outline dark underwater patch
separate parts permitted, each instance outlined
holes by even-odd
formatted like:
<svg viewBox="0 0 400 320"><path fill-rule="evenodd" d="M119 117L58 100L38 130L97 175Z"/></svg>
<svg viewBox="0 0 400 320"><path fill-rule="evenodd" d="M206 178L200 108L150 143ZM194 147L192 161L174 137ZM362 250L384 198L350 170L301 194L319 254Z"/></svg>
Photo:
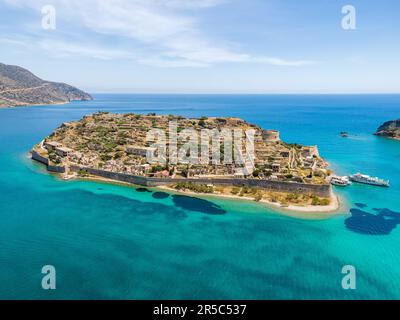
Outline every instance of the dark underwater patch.
<svg viewBox="0 0 400 320"><path fill-rule="evenodd" d="M180 208L191 211L204 213L211 215L222 215L226 213L226 211L222 209L219 205L217 205L212 202L202 199L187 196L179 195L173 195L172 197L175 205Z"/></svg>
<svg viewBox="0 0 400 320"><path fill-rule="evenodd" d="M147 192L151 192L149 189L145 188L136 188L136 191L139 192L143 193Z"/></svg>
<svg viewBox="0 0 400 320"><path fill-rule="evenodd" d="M362 234L375 235L387 235L391 233L397 226L400 222L400 213L392 211L389 209L378 209L378 214L372 214L365 211L358 209L354 208L350 210L352 216L345 220L345 224L348 229L354 232Z"/></svg>
<svg viewBox="0 0 400 320"><path fill-rule="evenodd" d="M156 199L165 199L169 197L170 195L168 193L162 192L156 192L152 194L152 197Z"/></svg>
<svg viewBox="0 0 400 320"><path fill-rule="evenodd" d="M177 210L170 206L167 206L161 203L155 203L143 202L138 200L125 197L126 196L104 193L106 194L97 194L88 190L75 189L71 191L62 191L63 210L73 210L78 202L80 207L85 214L92 214L100 218L112 217L112 222L117 224L121 222L125 223L138 216L148 216L152 215L165 217L169 221L181 220L186 218L187 214L181 210ZM53 208L61 205L49 201L45 203ZM58 197L54 197L54 199L59 199ZM91 203L96 203L96 206L95 206Z"/></svg>
<svg viewBox="0 0 400 320"><path fill-rule="evenodd" d="M363 209L367 207L367 204L361 203L355 203L355 206L359 208Z"/></svg>

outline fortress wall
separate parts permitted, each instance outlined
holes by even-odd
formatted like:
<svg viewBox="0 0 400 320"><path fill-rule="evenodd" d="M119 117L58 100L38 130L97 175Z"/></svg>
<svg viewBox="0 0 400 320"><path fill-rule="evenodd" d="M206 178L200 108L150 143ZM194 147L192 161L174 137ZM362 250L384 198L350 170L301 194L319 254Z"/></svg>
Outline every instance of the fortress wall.
<svg viewBox="0 0 400 320"><path fill-rule="evenodd" d="M47 168L47 169L49 172L58 173L65 173L65 167L61 166L48 165Z"/></svg>
<svg viewBox="0 0 400 320"><path fill-rule="evenodd" d="M35 151L32 151L31 153L32 159L46 165L47 169L49 172L60 173L65 173L65 167L62 166L50 165L48 159L42 156Z"/></svg>
<svg viewBox="0 0 400 320"><path fill-rule="evenodd" d="M302 194L313 194L322 197L330 197L331 193L331 187L329 184L319 185L291 182L268 180L246 179L234 179L192 178L178 178L174 179L170 178L151 178L111 172L99 169L85 168L77 166L71 166L70 170L76 172L83 170L90 174L109 179L144 186L153 187L169 185L181 182L190 182L198 184L230 185L239 186L257 187L266 189L271 191L291 193Z"/></svg>
<svg viewBox="0 0 400 320"><path fill-rule="evenodd" d="M47 167L49 163L48 159L42 156L35 151L31 151L32 159L46 165Z"/></svg>

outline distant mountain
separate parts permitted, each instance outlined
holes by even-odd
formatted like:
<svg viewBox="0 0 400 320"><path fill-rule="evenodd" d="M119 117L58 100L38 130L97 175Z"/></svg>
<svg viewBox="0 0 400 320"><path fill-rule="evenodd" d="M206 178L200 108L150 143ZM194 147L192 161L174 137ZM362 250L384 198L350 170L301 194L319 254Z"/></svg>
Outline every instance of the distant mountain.
<svg viewBox="0 0 400 320"><path fill-rule="evenodd" d="M94 99L89 94L69 85L62 83L58 83L46 81L39 78L29 71L18 66L7 65L0 63L0 107L19 106L42 104L59 104L77 100L83 100L85 101Z"/></svg>
<svg viewBox="0 0 400 320"><path fill-rule="evenodd" d="M396 120L390 121L384 123L383 125L379 127L375 135L382 136L395 139L400 140L400 119Z"/></svg>

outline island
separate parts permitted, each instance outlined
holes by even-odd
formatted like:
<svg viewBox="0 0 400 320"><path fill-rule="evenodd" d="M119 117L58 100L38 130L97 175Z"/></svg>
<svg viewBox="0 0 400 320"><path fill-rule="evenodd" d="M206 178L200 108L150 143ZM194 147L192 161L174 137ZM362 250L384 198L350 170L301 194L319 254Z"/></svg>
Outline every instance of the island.
<svg viewBox="0 0 400 320"><path fill-rule="evenodd" d="M400 119L397 120L389 121L388 121L379 127L375 133L375 135L393 139L398 140L400 140Z"/></svg>
<svg viewBox="0 0 400 320"><path fill-rule="evenodd" d="M60 83L45 81L36 76L29 71L18 66L7 65L0 62L0 108L33 105L62 104L77 100L84 100L82 101L92 100L91 95L65 83Z"/></svg>
<svg viewBox="0 0 400 320"><path fill-rule="evenodd" d="M171 191L252 200L299 211L333 211L337 209L338 202L328 181L332 173L328 168L328 164L320 155L317 146L307 146L285 142L280 139L280 132L275 130L266 130L238 118L205 117L193 119L172 115L113 114L106 112L99 112L94 114L85 116L79 121L64 123L49 136L32 148L31 153L33 159L46 165L48 170L59 174L65 179L99 179L149 187L165 188ZM152 141L147 140L150 129L167 133L168 139L172 136L170 123L175 123L178 149L189 142L179 137L189 129L200 136L203 131L220 132L228 128L234 132L239 132L244 142L239 148L241 152L233 150L233 154L247 155L246 132L253 132L253 158L228 164L224 162L227 149L222 144L218 149L218 157L221 161L192 162L174 163L168 151L164 162L149 162L148 155L158 153ZM166 148L172 148L171 141ZM224 140L220 135L219 140Z"/></svg>

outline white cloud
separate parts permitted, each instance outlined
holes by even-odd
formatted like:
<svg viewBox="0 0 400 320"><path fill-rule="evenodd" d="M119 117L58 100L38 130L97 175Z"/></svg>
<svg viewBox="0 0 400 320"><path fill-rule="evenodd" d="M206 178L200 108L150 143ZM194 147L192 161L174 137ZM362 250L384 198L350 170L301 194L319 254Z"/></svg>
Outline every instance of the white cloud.
<svg viewBox="0 0 400 320"><path fill-rule="evenodd" d="M287 60L279 58L269 57L260 57L258 58L256 57L251 60L255 61L253 62L266 63L277 66L302 66L314 64L316 63L315 61L305 60Z"/></svg>
<svg viewBox="0 0 400 320"><path fill-rule="evenodd" d="M226 0L166 0L160 1L168 6L178 8L191 8L189 9L202 8L213 7L221 4L226 2Z"/></svg>
<svg viewBox="0 0 400 320"><path fill-rule="evenodd" d="M128 52L124 51L98 47L94 46L86 46L79 43L75 43L59 41L47 40L43 40L39 42L40 48L52 53L52 54L62 56L81 56L103 60L108 60L126 58L133 58Z"/></svg>
<svg viewBox="0 0 400 320"><path fill-rule="evenodd" d="M25 44L25 42L21 40L19 40L15 38L10 38L2 37L4 38L0 38L0 43L7 45L12 44L10 45L24 46Z"/></svg>
<svg viewBox="0 0 400 320"><path fill-rule="evenodd" d="M59 54L89 56L99 59L116 59L125 58L132 59L140 63L165 67L202 67L218 63L260 63L281 66L300 66L312 63L311 61L297 60L289 60L271 57L259 57L244 53L238 53L220 43L216 44L211 38L202 33L192 15L193 11L212 7L223 4L226 0L78 0L54 0L50 2L56 7L58 20L82 27L86 32L104 35L113 39L120 39L123 44L117 49L104 42L101 44L77 43L76 39L64 38L57 41L44 40L38 41L42 48ZM40 11L41 5L46 5L49 1L39 0L0 0L9 4L24 8L25 7Z"/></svg>

